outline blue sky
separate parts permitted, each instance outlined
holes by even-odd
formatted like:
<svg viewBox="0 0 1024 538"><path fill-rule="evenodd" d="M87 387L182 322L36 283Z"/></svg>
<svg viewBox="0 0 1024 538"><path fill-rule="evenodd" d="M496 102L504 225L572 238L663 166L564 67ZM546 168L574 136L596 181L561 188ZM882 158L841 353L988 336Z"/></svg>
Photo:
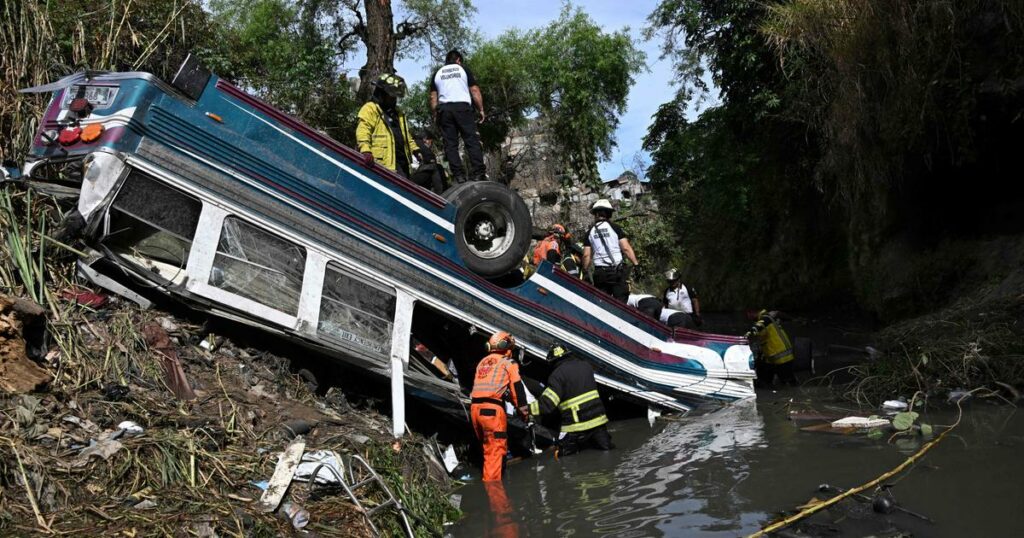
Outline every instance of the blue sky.
<svg viewBox="0 0 1024 538"><path fill-rule="evenodd" d="M611 159L600 164L601 177L607 179L618 176L623 170L633 168L634 155L640 152L646 161L649 157L641 151L642 140L653 115L661 104L671 99L675 92L670 62L659 58L660 40L657 36L650 41L644 41L641 34L648 16L658 3L654 0L631 1L615 0L588 0L575 2L599 25L609 32L616 31L628 26L630 33L647 55L647 70L638 75L629 95L627 110L621 118L616 137L618 145ZM563 4L555 0L475 0L477 11L473 23L485 39L493 38L512 28L528 29L543 26L559 17ZM399 73L408 80L420 80L429 75L425 60L403 60L396 67ZM486 100L487 88L482 88Z"/></svg>

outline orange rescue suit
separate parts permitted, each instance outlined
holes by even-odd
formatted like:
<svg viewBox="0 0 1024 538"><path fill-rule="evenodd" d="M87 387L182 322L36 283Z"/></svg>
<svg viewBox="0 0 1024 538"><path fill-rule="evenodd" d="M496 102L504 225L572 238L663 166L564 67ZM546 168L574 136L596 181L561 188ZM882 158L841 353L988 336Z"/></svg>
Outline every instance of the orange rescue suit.
<svg viewBox="0 0 1024 538"><path fill-rule="evenodd" d="M520 377L518 364L512 360L510 354L490 353L477 365L473 389L471 393L471 419L475 433L483 446L483 481L501 480L503 463L507 450L507 418L504 405L505 400L509 400L516 409L527 404L524 386Z"/></svg>
<svg viewBox="0 0 1024 538"><path fill-rule="evenodd" d="M553 250L560 255L560 248L558 239L553 235L549 235L538 242L533 254L533 265L539 265L541 261L548 259L548 252Z"/></svg>

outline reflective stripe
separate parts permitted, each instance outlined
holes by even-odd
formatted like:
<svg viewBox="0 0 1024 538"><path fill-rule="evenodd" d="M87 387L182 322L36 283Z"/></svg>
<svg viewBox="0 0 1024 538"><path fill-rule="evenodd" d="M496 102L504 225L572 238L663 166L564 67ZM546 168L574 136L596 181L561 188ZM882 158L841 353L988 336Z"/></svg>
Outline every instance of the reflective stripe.
<svg viewBox="0 0 1024 538"><path fill-rule="evenodd" d="M538 400L535 400L529 404L529 408L531 415L535 416L540 415L540 411L539 402Z"/></svg>
<svg viewBox="0 0 1024 538"><path fill-rule="evenodd" d="M550 388L546 388L542 394L542 397L546 397L551 401L553 405L558 406L561 400L558 394Z"/></svg>
<svg viewBox="0 0 1024 538"><path fill-rule="evenodd" d="M578 409L580 405L589 401L599 398L599 392L595 389L560 403L556 402L560 410L566 410L573 407Z"/></svg>
<svg viewBox="0 0 1024 538"><path fill-rule="evenodd" d="M574 426L579 423L578 411L582 404L586 403L595 399L599 398L599 394L596 389L565 401L558 405L559 409L563 411L569 410L572 414Z"/></svg>
<svg viewBox="0 0 1024 538"><path fill-rule="evenodd" d="M491 354L486 357L478 364L473 389L471 393L471 398L487 398L502 399L510 384L510 376L508 364L503 355Z"/></svg>
<svg viewBox="0 0 1024 538"><path fill-rule="evenodd" d="M582 423L577 423L570 425L564 425L560 428L562 432L570 433L583 431L591 429L605 424L609 421L606 415L602 415L600 416Z"/></svg>

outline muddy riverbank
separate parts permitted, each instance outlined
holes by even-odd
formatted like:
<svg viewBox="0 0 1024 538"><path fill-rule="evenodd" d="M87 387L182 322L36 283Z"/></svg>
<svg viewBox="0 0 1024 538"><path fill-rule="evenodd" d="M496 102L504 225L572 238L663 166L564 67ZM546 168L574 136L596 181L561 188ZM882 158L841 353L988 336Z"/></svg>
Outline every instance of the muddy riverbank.
<svg viewBox="0 0 1024 538"><path fill-rule="evenodd" d="M612 423L617 449L608 453L590 452L556 461L546 455L511 466L503 485L509 506L494 502L495 495L475 479L458 491L466 517L449 530L452 536L738 536L755 532L783 511L791 510L813 498L827 498L817 488L824 483L843 488L857 487L901 463L920 446L921 438L909 438L890 444L885 437L874 439L861 435L840 435L802 432L789 418L789 410L804 407L832 412L855 411L820 389L790 389L760 394L757 402L675 422L650 424L642 418ZM801 529L816 535L893 536L905 533L917 536L1011 535L1024 526L1024 490L1019 485L1024 469L1019 453L1024 445L1024 415L1011 406L997 406L978 401L969 403L959 427L913 468L893 479L891 490L900 505L935 520L931 524L904 513L876 514L867 503L849 503L811 518ZM924 419L938 426L956 421L955 407L923 412Z"/></svg>

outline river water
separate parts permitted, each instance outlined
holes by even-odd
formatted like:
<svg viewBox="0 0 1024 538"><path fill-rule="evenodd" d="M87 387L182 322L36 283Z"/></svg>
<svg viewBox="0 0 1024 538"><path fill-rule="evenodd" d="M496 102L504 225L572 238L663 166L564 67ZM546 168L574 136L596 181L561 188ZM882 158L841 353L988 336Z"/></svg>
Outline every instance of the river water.
<svg viewBox="0 0 1024 538"><path fill-rule="evenodd" d="M446 532L453 536L738 536L755 532L781 512L791 510L816 496L822 500L832 495L817 491L823 482L846 489L865 483L903 462L921 446L921 438L889 439L802 431L788 418L791 410L806 409L843 414L839 404L830 404L825 390L797 388L759 394L758 400L675 421L620 420L609 424L617 449L606 453L591 451L556 460L548 453L510 465L502 483L486 486L476 476L458 491L465 517ZM933 524L898 511L883 515L873 512L869 503L850 501L811 517L800 530L821 536L1024 536L1024 412L975 400L967 405L961 423L920 461L888 482L899 506L931 518ZM936 425L936 433L956 420L956 410L926 412L922 420Z"/></svg>

